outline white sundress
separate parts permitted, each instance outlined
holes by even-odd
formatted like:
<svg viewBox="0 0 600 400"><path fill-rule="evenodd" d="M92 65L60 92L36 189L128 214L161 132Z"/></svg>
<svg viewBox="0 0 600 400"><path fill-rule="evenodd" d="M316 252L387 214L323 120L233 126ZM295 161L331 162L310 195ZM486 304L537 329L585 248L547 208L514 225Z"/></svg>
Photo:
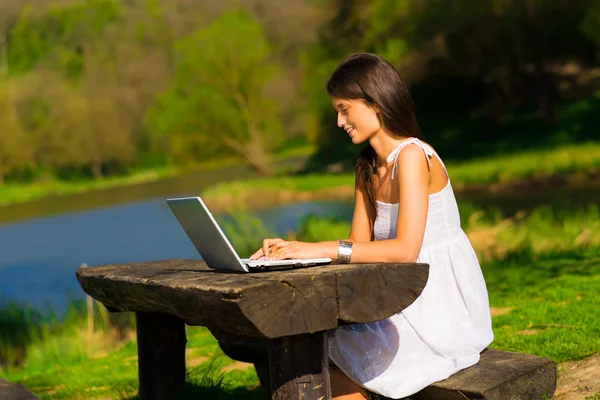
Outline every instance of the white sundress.
<svg viewBox="0 0 600 400"><path fill-rule="evenodd" d="M458 206L449 180L446 187L439 192L429 195L429 204L424 238L417 262L426 263L430 266L428 281L420 296L409 306L399 313L381 321L347 326L336 329L329 338L329 352L331 360L356 383L369 390L387 397L398 399L415 393L426 387L478 362L480 352L492 342L493 336L487 289L477 257L465 233L461 230ZM378 213L374 226L375 240L391 239L395 237L398 204L378 202ZM444 164L432 148L415 138L402 143L387 158L388 163L393 161L392 178L395 171L398 155L405 146L411 144L419 146L429 158L434 155Z"/></svg>

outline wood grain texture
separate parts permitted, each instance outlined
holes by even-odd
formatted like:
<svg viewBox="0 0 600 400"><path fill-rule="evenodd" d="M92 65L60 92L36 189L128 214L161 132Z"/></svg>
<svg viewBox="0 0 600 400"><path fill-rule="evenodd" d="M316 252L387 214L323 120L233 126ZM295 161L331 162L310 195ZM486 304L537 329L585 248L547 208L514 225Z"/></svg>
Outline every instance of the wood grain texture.
<svg viewBox="0 0 600 400"><path fill-rule="evenodd" d="M13 383L5 379L0 378L0 400L36 400L39 398L34 395L22 385Z"/></svg>
<svg viewBox="0 0 600 400"><path fill-rule="evenodd" d="M184 323L177 317L167 314L136 313L136 321L138 354L139 400L177 399L183 393L185 380L185 356L186 336Z"/></svg>
<svg viewBox="0 0 600 400"><path fill-rule="evenodd" d="M480 361L475 365L458 372L445 380L433 384L410 398L416 400L455 400L476 399L499 400L540 400L544 398L551 399L556 388L556 364L552 360L527 354L487 349L482 352Z"/></svg>
<svg viewBox="0 0 600 400"><path fill-rule="evenodd" d="M234 273L211 270L201 260L165 260L152 262L86 267L77 270L77 279L85 292L111 309L122 311L165 313L177 316L189 325L207 326L217 337L219 332L246 337L259 337L274 338L330 330L344 324L370 322L382 319L397 313L412 303L422 291L427 281L429 268L428 264L362 264L330 265L281 271L250 273Z"/></svg>
<svg viewBox="0 0 600 400"><path fill-rule="evenodd" d="M271 340L268 349L268 355L270 371L269 379L270 389L271 400L318 400L331 399L332 395L330 386L329 367L328 345L326 333L321 333L299 335Z"/></svg>

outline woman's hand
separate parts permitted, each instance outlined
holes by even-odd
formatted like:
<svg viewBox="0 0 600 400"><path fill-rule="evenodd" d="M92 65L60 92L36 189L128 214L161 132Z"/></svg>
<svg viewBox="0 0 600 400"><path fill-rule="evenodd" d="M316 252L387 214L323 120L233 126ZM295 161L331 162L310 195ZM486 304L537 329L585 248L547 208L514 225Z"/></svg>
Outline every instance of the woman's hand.
<svg viewBox="0 0 600 400"><path fill-rule="evenodd" d="M283 241L283 239L279 238L273 238L269 239L264 239L263 242L262 247L251 256L250 259L254 260L268 258L269 256L270 251L271 247L275 245L277 243Z"/></svg>
<svg viewBox="0 0 600 400"><path fill-rule="evenodd" d="M263 242L263 247L251 256L251 259L258 259L264 257L272 260L295 259L301 259L325 257L325 251L324 246L320 243L314 243L294 241L286 241L277 237L276 239L265 239Z"/></svg>

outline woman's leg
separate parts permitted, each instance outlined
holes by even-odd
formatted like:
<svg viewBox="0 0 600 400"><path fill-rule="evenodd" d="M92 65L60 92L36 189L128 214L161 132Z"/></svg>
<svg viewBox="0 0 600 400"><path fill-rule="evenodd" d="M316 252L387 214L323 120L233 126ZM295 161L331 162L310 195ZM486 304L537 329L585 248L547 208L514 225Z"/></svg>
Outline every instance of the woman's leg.
<svg viewBox="0 0 600 400"><path fill-rule="evenodd" d="M333 364L330 364L330 377L332 396L334 400L362 400L369 399L365 389L360 386L353 381L337 367Z"/></svg>

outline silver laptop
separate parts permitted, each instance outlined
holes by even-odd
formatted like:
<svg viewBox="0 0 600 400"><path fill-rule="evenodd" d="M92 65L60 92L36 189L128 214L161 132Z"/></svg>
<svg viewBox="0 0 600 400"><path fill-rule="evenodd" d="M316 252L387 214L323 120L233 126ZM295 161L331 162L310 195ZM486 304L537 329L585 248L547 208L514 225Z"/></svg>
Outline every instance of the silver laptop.
<svg viewBox="0 0 600 400"><path fill-rule="evenodd" d="M168 198L166 202L191 241L209 268L221 270L238 271L247 272L265 270L284 269L298 267L304 267L331 263L331 258L296 259L274 260L259 260L241 259L200 197Z"/></svg>

